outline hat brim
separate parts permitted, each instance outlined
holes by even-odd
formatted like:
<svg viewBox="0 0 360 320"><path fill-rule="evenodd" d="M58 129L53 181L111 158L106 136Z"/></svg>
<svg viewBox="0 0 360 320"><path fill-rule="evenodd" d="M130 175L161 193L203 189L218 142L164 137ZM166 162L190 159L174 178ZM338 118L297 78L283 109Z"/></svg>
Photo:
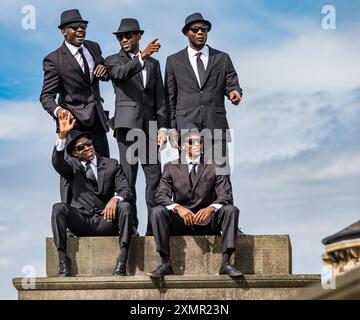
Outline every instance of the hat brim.
<svg viewBox="0 0 360 320"><path fill-rule="evenodd" d="M115 35L117 35L122 33L133 32L140 32L138 33L143 34L144 32L144 30L129 30L125 31L117 31L112 33Z"/></svg>
<svg viewBox="0 0 360 320"><path fill-rule="evenodd" d="M88 24L88 21L84 20L73 20L75 21L71 21L64 24L59 25L58 28L61 29L62 29L68 25L73 23L80 22Z"/></svg>
<svg viewBox="0 0 360 320"><path fill-rule="evenodd" d="M73 138L70 142L66 147L66 149L67 153L71 156L73 156L73 152L74 146L77 140L81 137L86 136L90 139L92 138L91 133L89 132L82 132L77 135L78 136L73 137Z"/></svg>
<svg viewBox="0 0 360 320"><path fill-rule="evenodd" d="M182 29L182 32L185 36L187 31L191 24L192 25L194 23L198 22L202 22L208 25L209 29L208 32L210 31L212 26L210 21L206 20L195 20L193 21L192 21L185 25Z"/></svg>

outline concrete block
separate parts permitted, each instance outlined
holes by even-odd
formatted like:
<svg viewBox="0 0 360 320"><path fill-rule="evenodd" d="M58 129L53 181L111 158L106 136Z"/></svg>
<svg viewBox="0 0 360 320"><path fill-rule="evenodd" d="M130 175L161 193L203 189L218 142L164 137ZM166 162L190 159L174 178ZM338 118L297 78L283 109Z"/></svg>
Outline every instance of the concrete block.
<svg viewBox="0 0 360 320"><path fill-rule="evenodd" d="M237 237L236 251L233 257L233 262L244 274L291 274L291 247L289 235L259 235L253 236L245 235ZM175 274L180 275L214 275L218 273L221 260L221 236L173 236L171 240L171 258ZM67 244L67 255L72 259L71 275L76 276L111 276L119 250L117 237L83 237L81 238L69 238ZM155 243L153 237L133 237L129 251L128 270L129 275L135 276L144 275L156 267L160 261L159 256L155 249ZM46 271L49 278L57 275L58 261L57 253L52 238L46 238Z"/></svg>

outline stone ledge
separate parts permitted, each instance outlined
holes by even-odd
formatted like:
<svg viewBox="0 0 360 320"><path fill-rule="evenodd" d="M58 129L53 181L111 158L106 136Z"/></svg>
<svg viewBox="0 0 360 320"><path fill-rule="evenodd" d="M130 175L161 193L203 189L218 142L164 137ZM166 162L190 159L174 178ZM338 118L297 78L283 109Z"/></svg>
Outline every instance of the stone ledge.
<svg viewBox="0 0 360 320"><path fill-rule="evenodd" d="M36 290L22 290L22 278L14 278L13 283L19 294L19 299L123 299L127 300L138 299L194 299L198 300L215 299L291 299L307 290L307 286L320 284L320 275L264 275L260 276L250 275L237 279L233 279L227 276L167 276L162 279L151 280L149 276L119 277L73 277L61 278L57 277L45 278L35 278Z"/></svg>
<svg viewBox="0 0 360 320"><path fill-rule="evenodd" d="M289 235L245 235L237 237L236 250L232 262L245 274L291 274L291 247ZM217 275L221 260L221 236L173 236L170 242L172 255L171 256L175 273L181 275ZM76 276L107 276L112 274L118 252L118 237L83 237L68 239L68 255L72 260L71 275ZM128 272L131 276L141 276L155 268L159 263L159 258L155 248L155 243L153 237L133 237L129 251ZM57 276L58 261L56 249L51 238L46 238L46 267L47 277Z"/></svg>

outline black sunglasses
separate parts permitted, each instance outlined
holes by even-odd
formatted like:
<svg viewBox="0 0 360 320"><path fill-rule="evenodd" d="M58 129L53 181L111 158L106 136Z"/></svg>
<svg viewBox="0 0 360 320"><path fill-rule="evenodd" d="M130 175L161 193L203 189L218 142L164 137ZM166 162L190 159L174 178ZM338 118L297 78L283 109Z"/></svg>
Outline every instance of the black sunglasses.
<svg viewBox="0 0 360 320"><path fill-rule="evenodd" d="M85 23L72 23L74 24L70 24L66 26L66 28L70 28L75 31L76 31L80 28L79 27L84 30L86 30L87 26L87 24Z"/></svg>
<svg viewBox="0 0 360 320"><path fill-rule="evenodd" d="M89 147L93 145L93 143L91 139L89 139L83 143L80 144L74 147L73 150L76 151L80 152L84 150L86 148L84 147Z"/></svg>
<svg viewBox="0 0 360 320"><path fill-rule="evenodd" d="M204 139L202 138L190 138L185 141L185 142L189 144L189 145L202 144L204 143Z"/></svg>
<svg viewBox="0 0 360 320"><path fill-rule="evenodd" d="M190 30L194 33L197 33L200 29L203 32L207 32L209 30L209 26L205 25L207 26L192 26L188 29Z"/></svg>
<svg viewBox="0 0 360 320"><path fill-rule="evenodd" d="M127 32L125 33L117 34L116 37L118 41L122 41L124 37L129 40L130 39L132 38L135 33L133 32Z"/></svg>

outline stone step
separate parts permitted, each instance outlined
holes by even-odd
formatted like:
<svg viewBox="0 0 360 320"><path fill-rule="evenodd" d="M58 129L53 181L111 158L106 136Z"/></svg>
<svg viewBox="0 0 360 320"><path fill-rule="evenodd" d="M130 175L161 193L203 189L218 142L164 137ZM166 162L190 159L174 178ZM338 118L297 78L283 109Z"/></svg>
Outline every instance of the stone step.
<svg viewBox="0 0 360 320"><path fill-rule="evenodd" d="M26 291L22 286L23 278L14 278L13 283L18 292L19 300L44 299L102 299L141 300L148 299L157 300L161 299L184 300L213 300L236 299L292 299L304 294L315 286L320 287L320 275L247 275L237 279L226 276L167 276L162 279L152 280L147 276L119 277L69 277L63 278L59 277L35 278L35 288Z"/></svg>
<svg viewBox="0 0 360 320"><path fill-rule="evenodd" d="M291 274L291 247L289 235L242 235L237 237L236 252L233 257L233 264L245 274L287 275ZM171 258L175 275L217 275L221 260L221 236L173 236L170 241L171 249ZM116 258L119 250L117 237L84 237L80 238L68 238L67 255L72 259L71 276L107 276L111 275L116 262ZM132 276L138 276L145 275L159 264L159 256L155 249L154 237L133 237L130 247L127 272ZM52 238L46 238L46 272L48 277L53 277L57 275L58 261L57 253Z"/></svg>

